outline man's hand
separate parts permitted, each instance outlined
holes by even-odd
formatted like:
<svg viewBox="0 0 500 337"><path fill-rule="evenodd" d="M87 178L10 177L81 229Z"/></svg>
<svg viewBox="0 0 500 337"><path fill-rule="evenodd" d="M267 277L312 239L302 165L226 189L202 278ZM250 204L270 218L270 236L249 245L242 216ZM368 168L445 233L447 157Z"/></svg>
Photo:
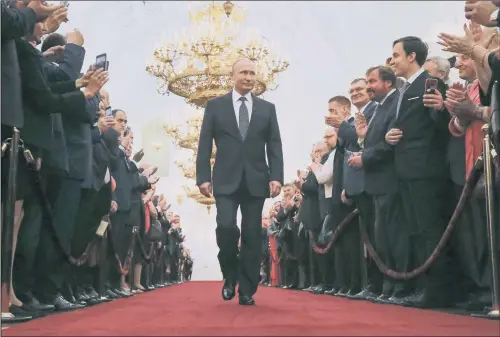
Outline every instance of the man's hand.
<svg viewBox="0 0 500 337"><path fill-rule="evenodd" d="M76 80L75 84L77 89L82 88L87 86L91 78L95 71L90 68L89 69L81 78L80 78Z"/></svg>
<svg viewBox="0 0 500 337"><path fill-rule="evenodd" d="M54 46L43 52L43 56L45 57L59 55L63 53L65 49L65 46ZM79 87L77 86L77 88L81 88Z"/></svg>
<svg viewBox="0 0 500 337"><path fill-rule="evenodd" d="M291 199L293 198L288 198L284 201L283 206L286 209L288 209L294 206L295 204L295 202Z"/></svg>
<svg viewBox="0 0 500 337"><path fill-rule="evenodd" d="M98 123L97 125L101 133L105 132L105 131L114 126L115 122L113 117L111 117L103 116L99 118Z"/></svg>
<svg viewBox="0 0 500 337"><path fill-rule="evenodd" d="M345 190L343 190L341 194L341 200L343 203L347 205L351 205L352 204L352 200L348 199L347 199Z"/></svg>
<svg viewBox="0 0 500 337"><path fill-rule="evenodd" d="M152 176L148 177L148 180L147 180L150 185L153 185L157 183L160 178L156 176Z"/></svg>
<svg viewBox="0 0 500 337"><path fill-rule="evenodd" d="M424 106L430 108L434 109L438 111L442 110L444 106L443 98L441 94L438 90L435 90L433 94L424 94L423 99Z"/></svg>
<svg viewBox="0 0 500 337"><path fill-rule="evenodd" d="M359 168L363 167L362 159L360 151L355 153L353 153L348 160L348 165L352 167Z"/></svg>
<svg viewBox="0 0 500 337"><path fill-rule="evenodd" d="M46 27L47 34L50 34L56 31L60 26L62 22L66 22L67 20L68 9L64 7L60 8L55 11L44 20L44 23Z"/></svg>
<svg viewBox="0 0 500 337"><path fill-rule="evenodd" d="M331 116L325 116L325 124L336 128L340 128L340 126L345 119L339 114Z"/></svg>
<svg viewBox="0 0 500 337"><path fill-rule="evenodd" d="M140 162L144 156L144 150L142 149L140 150L134 154L133 159L136 162Z"/></svg>
<svg viewBox="0 0 500 337"><path fill-rule="evenodd" d="M154 166L150 166L142 172L142 175L146 177L149 177L153 175L157 172L158 168L159 167Z"/></svg>
<svg viewBox="0 0 500 337"><path fill-rule="evenodd" d="M74 44L79 46L83 46L84 42L84 38L81 32L77 29L75 29L75 30L66 34L66 38L68 45L69 43Z"/></svg>
<svg viewBox="0 0 500 337"><path fill-rule="evenodd" d="M212 193L212 186L210 182L205 182L199 186L200 193L205 196L205 197L210 198Z"/></svg>
<svg viewBox="0 0 500 337"><path fill-rule="evenodd" d="M270 197L273 198L274 198L280 194L281 190L281 183L277 181L271 181L270 183L269 181Z"/></svg>
<svg viewBox="0 0 500 337"><path fill-rule="evenodd" d="M395 145L402 139L403 135L402 131L396 128L392 128L394 129L389 130L386 135L385 138L386 142L391 145Z"/></svg>
<svg viewBox="0 0 500 337"><path fill-rule="evenodd" d="M32 0L28 3L27 7L30 8L35 11L37 17L37 21L41 21L43 20L57 10L58 10L65 7L62 5L58 5L50 6L45 3L45 1L43 2L39 0Z"/></svg>
<svg viewBox="0 0 500 337"><path fill-rule="evenodd" d="M355 128L358 138L363 139L365 138L368 127L367 123L366 122L366 117L362 114L357 114L355 118Z"/></svg>
<svg viewBox="0 0 500 337"><path fill-rule="evenodd" d="M98 69L91 75L88 83L83 92L86 98L87 99L91 98L96 96L96 95L100 90L108 81L109 79L108 72L103 70L104 69Z"/></svg>
<svg viewBox="0 0 500 337"><path fill-rule="evenodd" d="M481 25L489 27L494 27L496 24L496 20L491 20L491 16L497 8L491 1L467 1L465 8L465 18Z"/></svg>
<svg viewBox="0 0 500 337"><path fill-rule="evenodd" d="M117 205L116 201L111 201L110 213L112 214L116 213L117 209L118 209L118 205Z"/></svg>
<svg viewBox="0 0 500 337"><path fill-rule="evenodd" d="M451 98L447 99L445 103L446 108L448 109L451 114L464 121L469 121L475 119L482 119L482 113L478 112L477 105L470 99L468 95L466 95L466 98L462 100L455 100Z"/></svg>

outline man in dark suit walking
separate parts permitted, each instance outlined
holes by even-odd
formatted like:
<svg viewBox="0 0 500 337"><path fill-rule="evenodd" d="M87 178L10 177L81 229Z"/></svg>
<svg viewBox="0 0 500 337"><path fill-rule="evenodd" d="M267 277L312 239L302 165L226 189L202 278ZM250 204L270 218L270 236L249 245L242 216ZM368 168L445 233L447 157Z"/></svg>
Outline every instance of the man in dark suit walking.
<svg viewBox="0 0 500 337"><path fill-rule="evenodd" d="M274 197L279 194L283 181L283 159L282 146L275 105L250 94L256 83L256 66L250 59L240 59L233 64L232 75L234 89L226 95L208 101L205 112L200 134L196 167L197 175L197 183L203 195L210 196L212 189L212 179L214 186L213 192L216 200L217 214L217 226L216 233L219 250L218 258L224 278L222 296L224 300L231 300L235 295L235 287L239 282L239 304L244 305L251 305L255 303L252 297L257 290L261 258L261 215L264 202L267 197ZM238 242L240 234L236 221L238 207L241 207L242 218L241 225L241 248L238 255ZM213 139L217 148L215 164L212 178L210 163ZM267 163L265 155L267 151Z"/></svg>

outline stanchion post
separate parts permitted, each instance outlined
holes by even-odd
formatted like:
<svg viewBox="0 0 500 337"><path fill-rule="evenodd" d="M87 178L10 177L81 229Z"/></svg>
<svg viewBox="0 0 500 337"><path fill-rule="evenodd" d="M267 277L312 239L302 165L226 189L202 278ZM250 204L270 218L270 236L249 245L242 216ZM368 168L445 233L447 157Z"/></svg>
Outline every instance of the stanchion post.
<svg viewBox="0 0 500 337"><path fill-rule="evenodd" d="M134 252L136 242L135 241L137 238L138 233L139 235L139 227L137 226L133 226L132 231L132 241L131 239L132 245L131 244L132 253L132 257L130 263L129 270L130 290L131 292L135 290L135 266L133 256L133 250Z"/></svg>
<svg viewBox="0 0 500 337"><path fill-rule="evenodd" d="M2 295L1 307L2 313L9 313L10 288L12 257L13 232L15 217L16 188L17 172L18 166L20 134L18 128L13 128L13 134L9 145L5 150L10 149L9 156L9 161L7 189L7 196L2 212L2 264ZM2 146L2 151L4 150L4 146Z"/></svg>
<svg viewBox="0 0 500 337"><path fill-rule="evenodd" d="M498 259L498 247L496 243L496 220L495 208L494 171L492 157L492 148L489 133L489 127L486 123L482 128L483 136L483 147L484 169L487 209L486 208L488 230L490 257L492 265L492 309L488 314L489 317L494 318L500 318L500 295L499 282Z"/></svg>

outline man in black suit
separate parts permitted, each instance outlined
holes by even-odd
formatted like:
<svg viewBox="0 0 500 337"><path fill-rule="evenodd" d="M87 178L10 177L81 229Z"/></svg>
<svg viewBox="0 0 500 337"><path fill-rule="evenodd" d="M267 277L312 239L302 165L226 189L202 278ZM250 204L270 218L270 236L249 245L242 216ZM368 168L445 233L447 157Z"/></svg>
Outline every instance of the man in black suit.
<svg viewBox="0 0 500 337"><path fill-rule="evenodd" d="M235 62L232 71L232 78L234 82L234 88L230 93L209 101L206 108L200 134L196 168L197 174L197 183L203 195L210 196L212 188L212 177L210 163L213 139L217 147L216 162L213 173L214 194L217 208L217 241L220 251L218 256L224 279L222 295L224 300L231 300L235 295L235 286L239 281L239 303L243 305L253 305L254 301L252 297L256 292L259 281L259 272L261 259L260 248L261 215L264 202L267 197L274 197L279 194L283 180L283 152L275 105L250 94L256 83L256 66L250 59L242 59ZM236 213L240 205L242 216L242 242L238 260L238 241L240 233L236 223ZM268 168L265 157L267 151Z"/></svg>
<svg viewBox="0 0 500 337"><path fill-rule="evenodd" d="M374 217L365 223L370 240L385 263L392 268L398 270L405 270L408 259L408 254L403 254L403 249L408 247L408 243L400 235L399 223L391 218L395 213L392 209L393 201L397 187L397 181L394 177L395 173L392 147L385 142L385 136L388 126L395 116L395 104L399 96L399 92L396 88L396 77L391 68L383 66L371 67L367 72L368 92L372 100L379 103L369 123L359 114L356 119L356 129L362 151L351 156L348 162L350 166L363 167L364 171L364 188L367 195L374 200ZM387 300L393 292L391 279L387 279L383 282L383 276L371 260L367 269L367 285L361 293L357 294L356 298L374 300L378 298ZM400 254L392 255L393 251L387 248L401 246L394 250ZM394 263L402 259L402 264Z"/></svg>
<svg viewBox="0 0 500 337"><path fill-rule="evenodd" d="M47 6L40 1L31 1L26 8L15 8L15 2L2 1L0 2L1 8L1 19L2 23L1 34L2 37L1 42L2 53L1 62L1 125L2 141L12 136L13 128L22 128L24 124L24 114L22 102L22 84L15 40L23 37L34 32L35 23L41 21L53 12L63 6ZM2 200L7 199L6 190L8 184L9 166L8 155L2 158ZM2 255L7 254L12 255L12 247L7 247L6 242L11 242L12 238L6 238L5 233L12 235L12 228L6 232L6 222L2 219L3 224L2 229ZM3 314L8 312L8 301L2 301L2 322L12 322L17 319L13 316L4 316ZM24 196L24 190L13 197L18 200L22 200ZM2 287L5 282L11 282L3 277L8 273L2 273ZM17 174L17 181L25 180L25 176ZM3 216L9 213L2 209ZM8 294L2 293L3 297L8 298Z"/></svg>
<svg viewBox="0 0 500 337"><path fill-rule="evenodd" d="M444 107L443 100L445 93L445 84L437 78L438 90L431 89L425 92L426 80L432 78L422 67L427 57L428 48L420 38L409 36L394 41L391 64L394 68L397 76L405 77L406 81L402 88L396 109L396 117L385 138L387 142L394 147L394 157L405 222L401 229L409 231L410 236L410 247L414 264L410 268L422 265L432 253L442 235L446 220L443 202L446 196L446 181L447 177L446 150L449 134L448 130L449 114ZM402 300L402 304L420 307L431 307L443 305L445 300L443 291L445 255L443 251L427 272L416 279L414 292Z"/></svg>

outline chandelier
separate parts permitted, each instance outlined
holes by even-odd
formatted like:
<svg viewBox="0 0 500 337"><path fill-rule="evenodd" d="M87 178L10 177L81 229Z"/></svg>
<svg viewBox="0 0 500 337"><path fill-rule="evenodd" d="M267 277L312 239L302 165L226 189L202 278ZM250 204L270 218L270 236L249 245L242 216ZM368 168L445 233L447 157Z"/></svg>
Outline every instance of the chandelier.
<svg viewBox="0 0 500 337"><path fill-rule="evenodd" d="M253 31L243 31L242 24L246 18L246 11L242 8L229 1L224 2L206 1L189 9L189 18L192 24L188 29L184 29L174 41L166 42L154 50L154 60L146 66L146 71L157 78L157 91L162 94L173 94L184 98L188 104L201 108L205 107L208 100L225 94L231 90L233 85L230 74L233 63L239 58L248 58L256 63L257 73L256 85L253 92L257 97L266 91L277 89L276 80L278 74L283 72L289 67L289 62L283 59L270 49L263 38Z"/></svg>

